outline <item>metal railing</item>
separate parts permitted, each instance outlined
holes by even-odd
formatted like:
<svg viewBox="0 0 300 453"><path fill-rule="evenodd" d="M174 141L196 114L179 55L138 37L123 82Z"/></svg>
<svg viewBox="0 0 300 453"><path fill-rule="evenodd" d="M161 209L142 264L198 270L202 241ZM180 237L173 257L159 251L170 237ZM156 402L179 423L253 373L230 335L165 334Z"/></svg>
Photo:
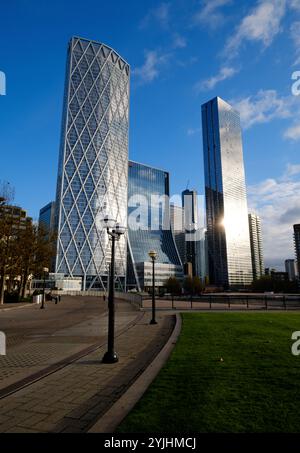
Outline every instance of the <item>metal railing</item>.
<svg viewBox="0 0 300 453"><path fill-rule="evenodd" d="M170 309L192 309L199 310L203 309L216 310L232 309L249 310L253 309L260 310L300 310L300 295L284 295L280 294L268 295L258 295L254 294L248 295L221 295L205 295L194 297L189 296L183 297L176 297L172 298L171 296L157 297L157 308ZM150 298L143 298L142 308L149 308Z"/></svg>

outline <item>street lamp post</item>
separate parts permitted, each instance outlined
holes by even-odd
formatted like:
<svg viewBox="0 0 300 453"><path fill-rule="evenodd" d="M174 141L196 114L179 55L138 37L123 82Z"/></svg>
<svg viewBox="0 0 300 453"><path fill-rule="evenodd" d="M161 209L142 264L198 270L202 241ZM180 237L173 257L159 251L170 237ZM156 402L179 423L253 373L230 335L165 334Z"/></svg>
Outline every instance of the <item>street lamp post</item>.
<svg viewBox="0 0 300 453"><path fill-rule="evenodd" d="M46 273L50 272L49 271L49 269L45 267L43 269L43 291L42 304L40 308L43 309L45 308L44 303L45 305L45 287Z"/></svg>
<svg viewBox="0 0 300 453"><path fill-rule="evenodd" d="M153 325L157 324L156 320L156 316L155 297L155 261L157 257L157 255L156 251L150 251L149 254L150 259L151 257L152 263L152 318L150 322L151 325Z"/></svg>
<svg viewBox="0 0 300 453"><path fill-rule="evenodd" d="M109 282L108 309L109 309L108 318L108 348L102 360L103 363L110 364L118 362L118 356L114 349L114 341L115 319L115 305L114 301L115 281L115 242L120 240L121 236L125 233L125 227L121 227L114 219L110 219L107 215L104 220L105 226L110 239L112 243L111 254L111 260Z"/></svg>

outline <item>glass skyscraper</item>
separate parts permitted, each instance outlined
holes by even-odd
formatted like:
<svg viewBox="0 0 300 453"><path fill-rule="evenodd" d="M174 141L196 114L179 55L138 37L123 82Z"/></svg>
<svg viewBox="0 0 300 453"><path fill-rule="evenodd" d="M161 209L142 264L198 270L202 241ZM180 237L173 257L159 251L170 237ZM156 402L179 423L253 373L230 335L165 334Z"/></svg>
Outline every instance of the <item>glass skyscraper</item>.
<svg viewBox="0 0 300 453"><path fill-rule="evenodd" d="M251 253L253 273L253 279L260 279L264 274L264 263L263 250L262 237L261 224L260 217L254 214L249 214L248 219L249 217L249 227L250 237Z"/></svg>
<svg viewBox="0 0 300 453"><path fill-rule="evenodd" d="M207 222L207 239L210 283L228 288L243 287L252 283L252 269L249 232L247 203L240 119L239 113L234 110L230 105L218 97L217 97L202 105L203 148L204 153L206 206Z"/></svg>
<svg viewBox="0 0 300 453"><path fill-rule="evenodd" d="M43 225L49 232L53 232L55 227L55 202L51 202L47 204L47 205L40 209L39 218L39 225Z"/></svg>
<svg viewBox="0 0 300 453"><path fill-rule="evenodd" d="M172 276L182 279L183 275L182 266L171 229L170 216L169 193L169 174L164 171L138 163L129 161L128 188L128 273L127 277L128 288L147 289L152 286L152 264L148 254L152 250L157 251L156 270L156 286L163 286L168 278Z"/></svg>
<svg viewBox="0 0 300 453"><path fill-rule="evenodd" d="M128 142L129 110L129 85L130 69L126 61L111 48L98 42L75 37L71 39L68 52L61 143L59 162L56 204L56 227L58 234L55 273L73 277L82 277L83 289L97 288L102 289L106 288L109 268L111 249L107 233L103 228L102 219L107 213L123 225L127 225ZM125 282L126 270L126 239L124 236L116 246L116 272L120 282Z"/></svg>

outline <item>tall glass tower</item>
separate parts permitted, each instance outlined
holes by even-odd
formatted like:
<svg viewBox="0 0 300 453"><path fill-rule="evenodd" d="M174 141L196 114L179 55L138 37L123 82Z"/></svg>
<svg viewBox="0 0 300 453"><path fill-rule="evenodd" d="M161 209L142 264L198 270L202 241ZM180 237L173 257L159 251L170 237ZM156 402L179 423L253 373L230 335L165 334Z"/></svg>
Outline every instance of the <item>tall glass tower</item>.
<svg viewBox="0 0 300 453"><path fill-rule="evenodd" d="M239 113L234 110L230 105L220 98L216 97L202 106L203 146L204 154L207 225L208 254L210 283L227 288L243 287L252 283L252 267L250 245L245 179L240 119Z"/></svg>
<svg viewBox="0 0 300 453"><path fill-rule="evenodd" d="M102 225L102 219L108 213L123 225L127 225L128 142L129 112L129 85L130 69L128 64L110 47L97 42L75 37L71 39L68 52L61 143L59 161L56 203L57 254L55 268L56 273L74 277L82 276L84 290L94 288L105 289L107 282L111 249L107 234ZM125 281L126 271L126 238L122 238L116 247L116 272L120 282Z"/></svg>

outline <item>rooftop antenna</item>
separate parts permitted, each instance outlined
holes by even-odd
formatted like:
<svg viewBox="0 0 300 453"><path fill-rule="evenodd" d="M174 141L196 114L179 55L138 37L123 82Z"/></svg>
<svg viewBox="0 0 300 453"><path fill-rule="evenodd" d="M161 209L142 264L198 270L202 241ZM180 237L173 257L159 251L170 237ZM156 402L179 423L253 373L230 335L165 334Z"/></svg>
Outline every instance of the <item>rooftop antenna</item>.
<svg viewBox="0 0 300 453"><path fill-rule="evenodd" d="M189 179L187 182L186 190L188 190L189 189L190 181Z"/></svg>

